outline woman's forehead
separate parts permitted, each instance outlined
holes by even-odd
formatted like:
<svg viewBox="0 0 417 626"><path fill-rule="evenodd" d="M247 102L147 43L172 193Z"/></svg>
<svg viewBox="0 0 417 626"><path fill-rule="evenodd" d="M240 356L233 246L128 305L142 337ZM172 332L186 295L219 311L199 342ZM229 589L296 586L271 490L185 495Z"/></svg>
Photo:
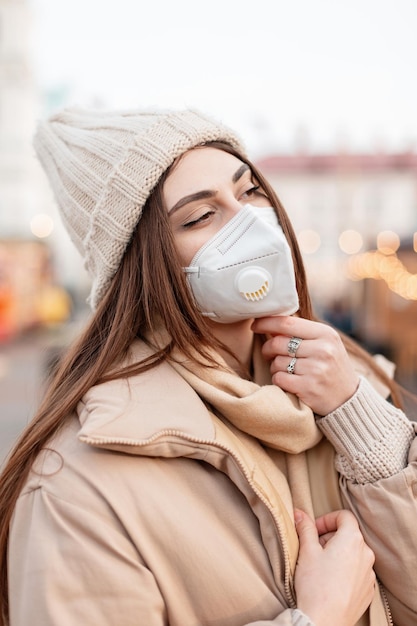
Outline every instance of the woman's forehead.
<svg viewBox="0 0 417 626"><path fill-rule="evenodd" d="M188 151L179 158L166 180L163 187L163 193L167 203L175 204L181 196L205 190L212 190L221 185L233 182L233 176L243 163L240 159L229 153L220 149L212 147L198 147Z"/></svg>

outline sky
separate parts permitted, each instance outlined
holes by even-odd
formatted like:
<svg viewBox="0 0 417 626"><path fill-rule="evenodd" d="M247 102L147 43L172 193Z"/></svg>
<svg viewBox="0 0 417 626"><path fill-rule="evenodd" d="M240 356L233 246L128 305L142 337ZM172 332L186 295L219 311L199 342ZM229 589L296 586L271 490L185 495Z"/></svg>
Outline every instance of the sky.
<svg viewBox="0 0 417 626"><path fill-rule="evenodd" d="M352 150L402 150L417 147L417 0L409 0L162 0L29 0L33 17L32 57L35 74L42 89L48 92L60 91L65 104L125 108L162 108L195 107L215 116L239 132L253 153L284 152L304 144L310 151L323 152L340 147Z"/></svg>

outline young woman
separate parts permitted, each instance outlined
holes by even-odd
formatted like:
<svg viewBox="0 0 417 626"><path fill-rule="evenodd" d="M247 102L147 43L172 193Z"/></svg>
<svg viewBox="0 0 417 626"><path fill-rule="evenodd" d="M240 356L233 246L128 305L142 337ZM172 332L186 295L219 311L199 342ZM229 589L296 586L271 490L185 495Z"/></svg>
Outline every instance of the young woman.
<svg viewBox="0 0 417 626"><path fill-rule="evenodd" d="M2 622L14 626L111 626L267 626L351 626L358 624L411 626L416 623L417 483L415 426L402 412L395 385L365 352L313 317L301 257L288 217L270 186L246 157L240 141L229 129L197 112L95 112L67 109L39 126L35 146L53 187L64 221L91 274L93 314L83 334L69 350L49 384L42 406L11 454L1 480Z"/></svg>

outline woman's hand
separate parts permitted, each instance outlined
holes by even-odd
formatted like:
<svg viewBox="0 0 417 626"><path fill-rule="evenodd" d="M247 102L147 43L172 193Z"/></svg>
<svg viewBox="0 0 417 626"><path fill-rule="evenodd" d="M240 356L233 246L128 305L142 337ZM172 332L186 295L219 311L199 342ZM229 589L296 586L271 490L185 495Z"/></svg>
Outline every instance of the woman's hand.
<svg viewBox="0 0 417 626"><path fill-rule="evenodd" d="M353 367L339 335L335 330L326 324L291 316L277 316L256 319L251 326L254 333L263 333L271 336L265 343L262 349L263 357L270 362L270 368L273 383L288 392L295 394L317 414L323 416L336 409L353 395L359 385L359 378ZM293 336L302 340L296 351L293 373L288 373L287 368L293 358L288 350L290 340Z"/></svg>
<svg viewBox="0 0 417 626"><path fill-rule="evenodd" d="M295 588L297 596L297 607L302 611L318 626L353 626L368 607L373 598L376 578L373 570L374 556L372 551L365 543L355 517L347 510L334 511L317 519L315 523L304 512L296 510L295 515L296 526L300 543L299 555L295 572Z"/></svg>

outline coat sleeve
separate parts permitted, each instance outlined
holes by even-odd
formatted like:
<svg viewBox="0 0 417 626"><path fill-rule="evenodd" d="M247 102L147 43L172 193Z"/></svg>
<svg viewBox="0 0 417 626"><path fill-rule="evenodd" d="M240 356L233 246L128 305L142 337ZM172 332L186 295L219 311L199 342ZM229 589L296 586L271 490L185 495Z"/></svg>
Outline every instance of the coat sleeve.
<svg viewBox="0 0 417 626"><path fill-rule="evenodd" d="M398 409L382 398L366 380L362 379L358 390L351 399L332 413L317 422L319 426L336 449L336 467L340 474L340 483L344 504L354 512L360 524L365 540L375 553L375 570L385 590L395 624L399 626L411 626L417 624L417 600L416 585L417 561L417 453L416 424L412 422Z"/></svg>
<svg viewBox="0 0 417 626"><path fill-rule="evenodd" d="M20 497L12 520L9 546L9 586L10 626L73 626L77 624L84 626L114 626L136 626L140 623L149 626L164 626L167 622L163 600L154 578L121 528L113 525L83 509L38 488Z"/></svg>

